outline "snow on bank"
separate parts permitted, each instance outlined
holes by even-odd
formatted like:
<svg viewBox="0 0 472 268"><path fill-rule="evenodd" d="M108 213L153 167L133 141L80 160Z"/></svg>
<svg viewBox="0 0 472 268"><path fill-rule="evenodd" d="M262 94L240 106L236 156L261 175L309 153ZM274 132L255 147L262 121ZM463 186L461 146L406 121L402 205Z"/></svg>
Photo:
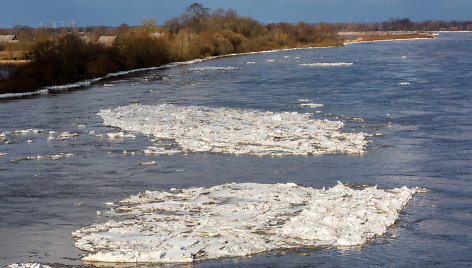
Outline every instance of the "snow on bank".
<svg viewBox="0 0 472 268"><path fill-rule="evenodd" d="M355 63L347 62L336 62L332 63L316 63L304 64L300 64L300 66L318 67L326 67L343 66L350 66L354 64Z"/></svg>
<svg viewBox="0 0 472 268"><path fill-rule="evenodd" d="M353 246L363 244L375 236L384 234L387 227L393 225L400 211L415 193L423 191L417 188L410 189L406 187L384 190L374 186L360 190L354 190L340 183L336 186L327 190L298 186L293 183L281 184L233 183L206 188L172 189L168 192L149 191L124 199L110 211L102 213L112 219L106 222L85 227L73 232L76 247L90 253L82 260L96 262L115 262L182 263L200 260L228 257L241 257L276 249L326 245L341 246Z"/></svg>
<svg viewBox="0 0 472 268"><path fill-rule="evenodd" d="M311 119L312 114L308 113L286 112L279 113L271 112L264 112L246 109L214 108L199 106L180 106L169 104L164 104L153 106L135 104L110 110L102 110L98 115L102 117L105 125L118 127L126 131L136 132L154 136L158 139L173 139L182 152L206 152L242 155L243 154L259 156L308 155L314 155L330 153L349 153L354 154L363 153L367 142L365 138L370 135L363 133L345 133L338 131L343 126L343 122Z"/></svg>

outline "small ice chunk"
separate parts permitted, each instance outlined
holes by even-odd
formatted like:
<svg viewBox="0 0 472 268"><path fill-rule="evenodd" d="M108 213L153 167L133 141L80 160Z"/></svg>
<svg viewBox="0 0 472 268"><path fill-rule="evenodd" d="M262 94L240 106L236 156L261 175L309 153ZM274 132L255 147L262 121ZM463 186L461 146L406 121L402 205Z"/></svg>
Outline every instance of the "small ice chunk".
<svg viewBox="0 0 472 268"><path fill-rule="evenodd" d="M151 161L147 162L141 162L137 164L139 165L156 165L156 161Z"/></svg>
<svg viewBox="0 0 472 268"><path fill-rule="evenodd" d="M238 69L237 67L227 66L205 66L207 67L203 67L189 68L189 71L218 71L233 70Z"/></svg>
<svg viewBox="0 0 472 268"><path fill-rule="evenodd" d="M307 99L298 99L297 102L304 103L311 102L311 100Z"/></svg>
<svg viewBox="0 0 472 268"><path fill-rule="evenodd" d="M125 134L122 132L119 132L115 133L106 133L107 138L110 139L118 139L129 138L133 139L137 137L136 136L132 134Z"/></svg>
<svg viewBox="0 0 472 268"><path fill-rule="evenodd" d="M78 136L78 134L76 133L71 133L67 131L64 132L59 135L59 139L62 140L66 140L74 138Z"/></svg>
<svg viewBox="0 0 472 268"><path fill-rule="evenodd" d="M323 104L309 103L300 103L300 107L316 108L322 107L324 106Z"/></svg>
<svg viewBox="0 0 472 268"><path fill-rule="evenodd" d="M335 62L331 63L316 63L304 64L300 64L300 66L318 67L327 67L344 66L350 66L354 64L355 63L349 62Z"/></svg>

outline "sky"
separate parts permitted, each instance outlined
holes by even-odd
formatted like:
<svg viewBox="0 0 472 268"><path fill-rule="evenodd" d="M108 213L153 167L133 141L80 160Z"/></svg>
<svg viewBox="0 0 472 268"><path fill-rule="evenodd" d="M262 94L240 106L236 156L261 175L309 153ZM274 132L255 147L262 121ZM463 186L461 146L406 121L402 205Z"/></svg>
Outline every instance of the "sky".
<svg viewBox="0 0 472 268"><path fill-rule="evenodd" d="M297 22L301 21L310 22L378 22L387 20L391 18L409 18L413 21L434 20L472 20L472 0L234 0L230 1L222 0L201 0L197 2L213 10L220 8L227 9L231 8L237 11L239 15L249 16L263 23L280 22ZM140 25L143 18L155 18L158 24L163 24L168 19L179 15L184 12L186 7L192 4L196 0L0 0L0 28L10 28L14 25L27 25L31 27L39 27L43 25L50 25L54 22L57 27L62 25L67 26L73 22L79 26L95 25L116 26L125 23L131 26Z"/></svg>

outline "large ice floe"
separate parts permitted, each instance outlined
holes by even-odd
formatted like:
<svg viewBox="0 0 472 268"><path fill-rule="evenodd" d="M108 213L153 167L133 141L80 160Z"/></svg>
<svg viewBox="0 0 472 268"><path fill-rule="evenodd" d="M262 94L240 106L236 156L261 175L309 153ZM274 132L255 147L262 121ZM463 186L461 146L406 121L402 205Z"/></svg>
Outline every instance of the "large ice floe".
<svg viewBox="0 0 472 268"><path fill-rule="evenodd" d="M362 133L348 133L339 131L343 126L343 122L313 119L311 113L284 112L267 112L245 109L223 108L215 108L200 106L181 106L169 104L163 104L152 106L133 104L110 110L101 110L98 115L102 117L105 125L118 127L126 131L152 135L158 139L167 139L174 140L181 152L202 152L223 153L240 155L244 154L259 156L308 155L314 155L332 153L347 153L356 154L364 152L367 142L366 138L370 134Z"/></svg>
<svg viewBox="0 0 472 268"><path fill-rule="evenodd" d="M379 189L375 186L356 190L341 183L327 190L299 186L293 183L281 184L233 183L204 188L172 189L168 192L149 191L126 198L101 215L109 217L108 221L82 228L73 232L76 247L90 253L82 259L89 262L163 263L182 263L227 257L242 257L277 249L313 246L351 246L362 245L375 236L384 234L389 226L393 225L400 211L415 194L424 190L417 188L409 188Z"/></svg>

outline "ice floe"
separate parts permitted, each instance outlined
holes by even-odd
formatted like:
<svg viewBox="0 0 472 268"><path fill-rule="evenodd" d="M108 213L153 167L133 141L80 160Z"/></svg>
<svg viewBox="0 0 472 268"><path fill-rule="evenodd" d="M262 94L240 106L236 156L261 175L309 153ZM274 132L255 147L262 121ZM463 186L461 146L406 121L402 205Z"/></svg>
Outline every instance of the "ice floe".
<svg viewBox="0 0 472 268"><path fill-rule="evenodd" d="M19 263L21 264L13 263L15 264L11 264L7 266L5 267L7 268L51 268L50 266L39 263Z"/></svg>
<svg viewBox="0 0 472 268"><path fill-rule="evenodd" d="M66 158L70 158L74 156L74 154L70 153L58 153L60 154L46 155L30 156L26 157L25 161L26 160L39 160L43 159L50 160L58 160Z"/></svg>
<svg viewBox="0 0 472 268"><path fill-rule="evenodd" d="M317 108L325 106L322 104L312 103L311 100L307 99L298 99L297 102L301 104L299 104L300 107Z"/></svg>
<svg viewBox="0 0 472 268"><path fill-rule="evenodd" d="M18 135L35 134L41 133L44 131L40 129L23 129L21 130L7 131L0 133L0 137L5 137L8 135Z"/></svg>
<svg viewBox="0 0 472 268"><path fill-rule="evenodd" d="M187 70L192 71L220 71L233 70L238 69L238 67L226 66L221 67L219 66L208 66L204 67L200 67L190 68Z"/></svg>
<svg viewBox="0 0 472 268"><path fill-rule="evenodd" d="M317 63L303 64L299 64L302 66L319 67L325 67L342 66L350 66L354 64L355 63L349 62L336 62L332 63Z"/></svg>
<svg viewBox="0 0 472 268"><path fill-rule="evenodd" d="M142 152L146 155L174 155L180 153L182 152L180 150L172 149L166 149L165 147L159 146L150 146Z"/></svg>
<svg viewBox="0 0 472 268"><path fill-rule="evenodd" d="M67 131L65 131L59 134L60 135L55 135L58 134L56 131L49 131L49 137L45 140L50 141L55 140L59 141L68 140L76 138L79 134L77 133L71 133Z"/></svg>
<svg viewBox="0 0 472 268"><path fill-rule="evenodd" d="M323 104L309 103L300 103L300 107L316 108L322 107L324 106Z"/></svg>
<svg viewBox="0 0 472 268"><path fill-rule="evenodd" d="M311 100L309 99L298 99L297 102L304 103L311 102Z"/></svg>
<svg viewBox="0 0 472 268"><path fill-rule="evenodd" d="M108 211L103 211L102 216L109 217L108 221L81 228L72 233L77 248L89 252L82 260L94 262L133 263L141 262L150 263L185 263L199 260L247 256L275 249L328 245L333 246L350 246L361 245L376 236L384 234L389 226L393 225L400 211L415 194L424 190L416 188L379 189L375 186L357 190L347 187L341 183L327 190L298 186L293 183L281 184L234 183L205 188L172 189L168 192L149 191L123 199Z"/></svg>
<svg viewBox="0 0 472 268"><path fill-rule="evenodd" d="M312 119L312 113L282 112L265 112L247 109L215 108L200 106L180 106L169 104L164 104L153 106L134 104L110 110L102 110L97 114L103 118L105 125L118 127L126 131L135 132L153 136L158 139L167 139L174 140L179 147L171 150L179 150L183 152L206 152L242 155L269 156L300 155L314 155L330 153L347 153L356 154L364 152L367 142L366 138L370 134L360 133L349 133L339 131L343 126L343 122L326 120ZM148 154L164 154L166 148L160 147L153 147L144 152Z"/></svg>
<svg viewBox="0 0 472 268"><path fill-rule="evenodd" d="M156 161L150 161L148 162L141 162L137 164L140 165L147 165L151 166L152 165L156 165Z"/></svg>
<svg viewBox="0 0 472 268"><path fill-rule="evenodd" d="M107 138L110 139L120 139L129 138L133 139L137 137L136 136L132 134L126 134L122 132L119 132L115 133L106 133Z"/></svg>

